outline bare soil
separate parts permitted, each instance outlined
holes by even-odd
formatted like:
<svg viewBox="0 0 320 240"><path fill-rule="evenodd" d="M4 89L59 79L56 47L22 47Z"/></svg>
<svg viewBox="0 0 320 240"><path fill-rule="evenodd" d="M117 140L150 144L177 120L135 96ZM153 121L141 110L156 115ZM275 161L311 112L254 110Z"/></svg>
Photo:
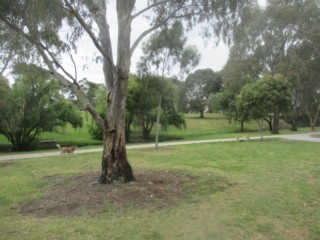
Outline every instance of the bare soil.
<svg viewBox="0 0 320 240"><path fill-rule="evenodd" d="M46 176L45 179L54 183L44 190L44 196L40 199L35 199L30 202L20 205L20 214L32 214L39 217L54 216L58 216L71 217L85 214L92 216L107 211L111 211L116 208L120 210L128 207L137 210L147 209L153 211L174 206L185 199L189 195L194 192L196 185L203 184L207 184L219 191L224 190L225 183L216 183L220 186L215 185L215 181L199 182L200 178L176 171L150 171L146 172L139 172L135 173L136 181L127 184L117 183L106 185L97 184L100 172L92 172L70 177L50 176Z"/></svg>

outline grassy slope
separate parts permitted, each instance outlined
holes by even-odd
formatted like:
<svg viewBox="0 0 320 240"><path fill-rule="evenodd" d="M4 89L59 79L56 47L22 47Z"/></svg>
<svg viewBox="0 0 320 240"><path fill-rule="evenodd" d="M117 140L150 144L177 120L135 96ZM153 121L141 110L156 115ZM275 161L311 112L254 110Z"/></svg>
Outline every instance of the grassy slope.
<svg viewBox="0 0 320 240"><path fill-rule="evenodd" d="M164 170L178 169L200 176L205 183L207 178L213 177L218 190L213 192L211 186L201 185L197 186L197 195L191 197L177 207L154 212L146 210L139 211L134 209L120 210L114 208L112 212L106 208L106 212L93 217L86 216L69 218L49 217L39 219L33 216L21 216L16 208L22 202L41 196L52 180L42 178L45 176L58 174L63 175L70 175L93 170L100 170L100 154L85 154L74 157L48 158L17 161L13 164L0 168L0 239L138 239L181 239L185 240L208 239L320 239L320 190L319 185L320 168L318 143L273 140L263 142L221 143L181 146L157 151L150 149L127 151L135 171L166 169ZM228 183L226 187L218 187L221 180Z"/></svg>

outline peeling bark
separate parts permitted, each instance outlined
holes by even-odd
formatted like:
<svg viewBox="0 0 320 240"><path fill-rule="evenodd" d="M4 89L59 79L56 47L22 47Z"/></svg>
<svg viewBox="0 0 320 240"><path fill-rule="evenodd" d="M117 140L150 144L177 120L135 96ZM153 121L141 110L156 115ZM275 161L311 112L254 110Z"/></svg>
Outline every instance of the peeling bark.
<svg viewBox="0 0 320 240"><path fill-rule="evenodd" d="M99 181L101 183L111 183L118 180L122 182L127 182L134 181L134 177L131 165L129 163L127 157L125 143L125 111L129 73L131 63L130 60L131 56L130 49L131 21L132 21L131 13L133 9L135 2L134 0L117 0L118 28L122 30L118 32L118 40L119 38L118 45L116 71L108 59L104 59L104 72L108 90L107 99L107 112L104 129L104 149L102 159L102 172ZM99 33L102 34L101 38L110 43L110 36L109 31L103 31ZM100 27L104 28L106 24L102 24Z"/></svg>

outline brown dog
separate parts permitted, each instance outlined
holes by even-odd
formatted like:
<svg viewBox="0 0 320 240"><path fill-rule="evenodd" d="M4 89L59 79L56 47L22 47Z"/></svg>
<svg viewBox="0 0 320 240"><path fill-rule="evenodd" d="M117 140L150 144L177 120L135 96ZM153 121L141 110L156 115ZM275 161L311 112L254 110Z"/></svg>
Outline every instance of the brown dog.
<svg viewBox="0 0 320 240"><path fill-rule="evenodd" d="M67 155L71 154L75 155L74 151L76 150L77 146L75 145L68 147L61 147L60 144L55 145L59 148L61 152L60 151L60 156L62 155L69 154Z"/></svg>

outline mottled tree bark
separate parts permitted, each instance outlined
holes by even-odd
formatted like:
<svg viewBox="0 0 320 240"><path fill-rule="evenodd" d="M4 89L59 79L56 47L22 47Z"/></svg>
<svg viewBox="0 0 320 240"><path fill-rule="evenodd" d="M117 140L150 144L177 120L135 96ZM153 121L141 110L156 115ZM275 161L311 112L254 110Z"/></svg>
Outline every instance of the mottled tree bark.
<svg viewBox="0 0 320 240"><path fill-rule="evenodd" d="M132 18L131 13L133 9L135 2L134 0L117 0L118 28L118 40L117 63L114 67L111 58L104 58L104 71L108 93L107 96L107 112L104 129L104 149L102 159L102 170L99 182L102 183L111 183L115 180L119 180L123 182L127 182L134 181L134 177L132 169L128 161L127 157L125 141L125 112L127 93L127 89L131 60L130 44L131 26ZM106 41L106 46L110 46L108 43L110 40L109 30L105 33L101 32L103 34Z"/></svg>

